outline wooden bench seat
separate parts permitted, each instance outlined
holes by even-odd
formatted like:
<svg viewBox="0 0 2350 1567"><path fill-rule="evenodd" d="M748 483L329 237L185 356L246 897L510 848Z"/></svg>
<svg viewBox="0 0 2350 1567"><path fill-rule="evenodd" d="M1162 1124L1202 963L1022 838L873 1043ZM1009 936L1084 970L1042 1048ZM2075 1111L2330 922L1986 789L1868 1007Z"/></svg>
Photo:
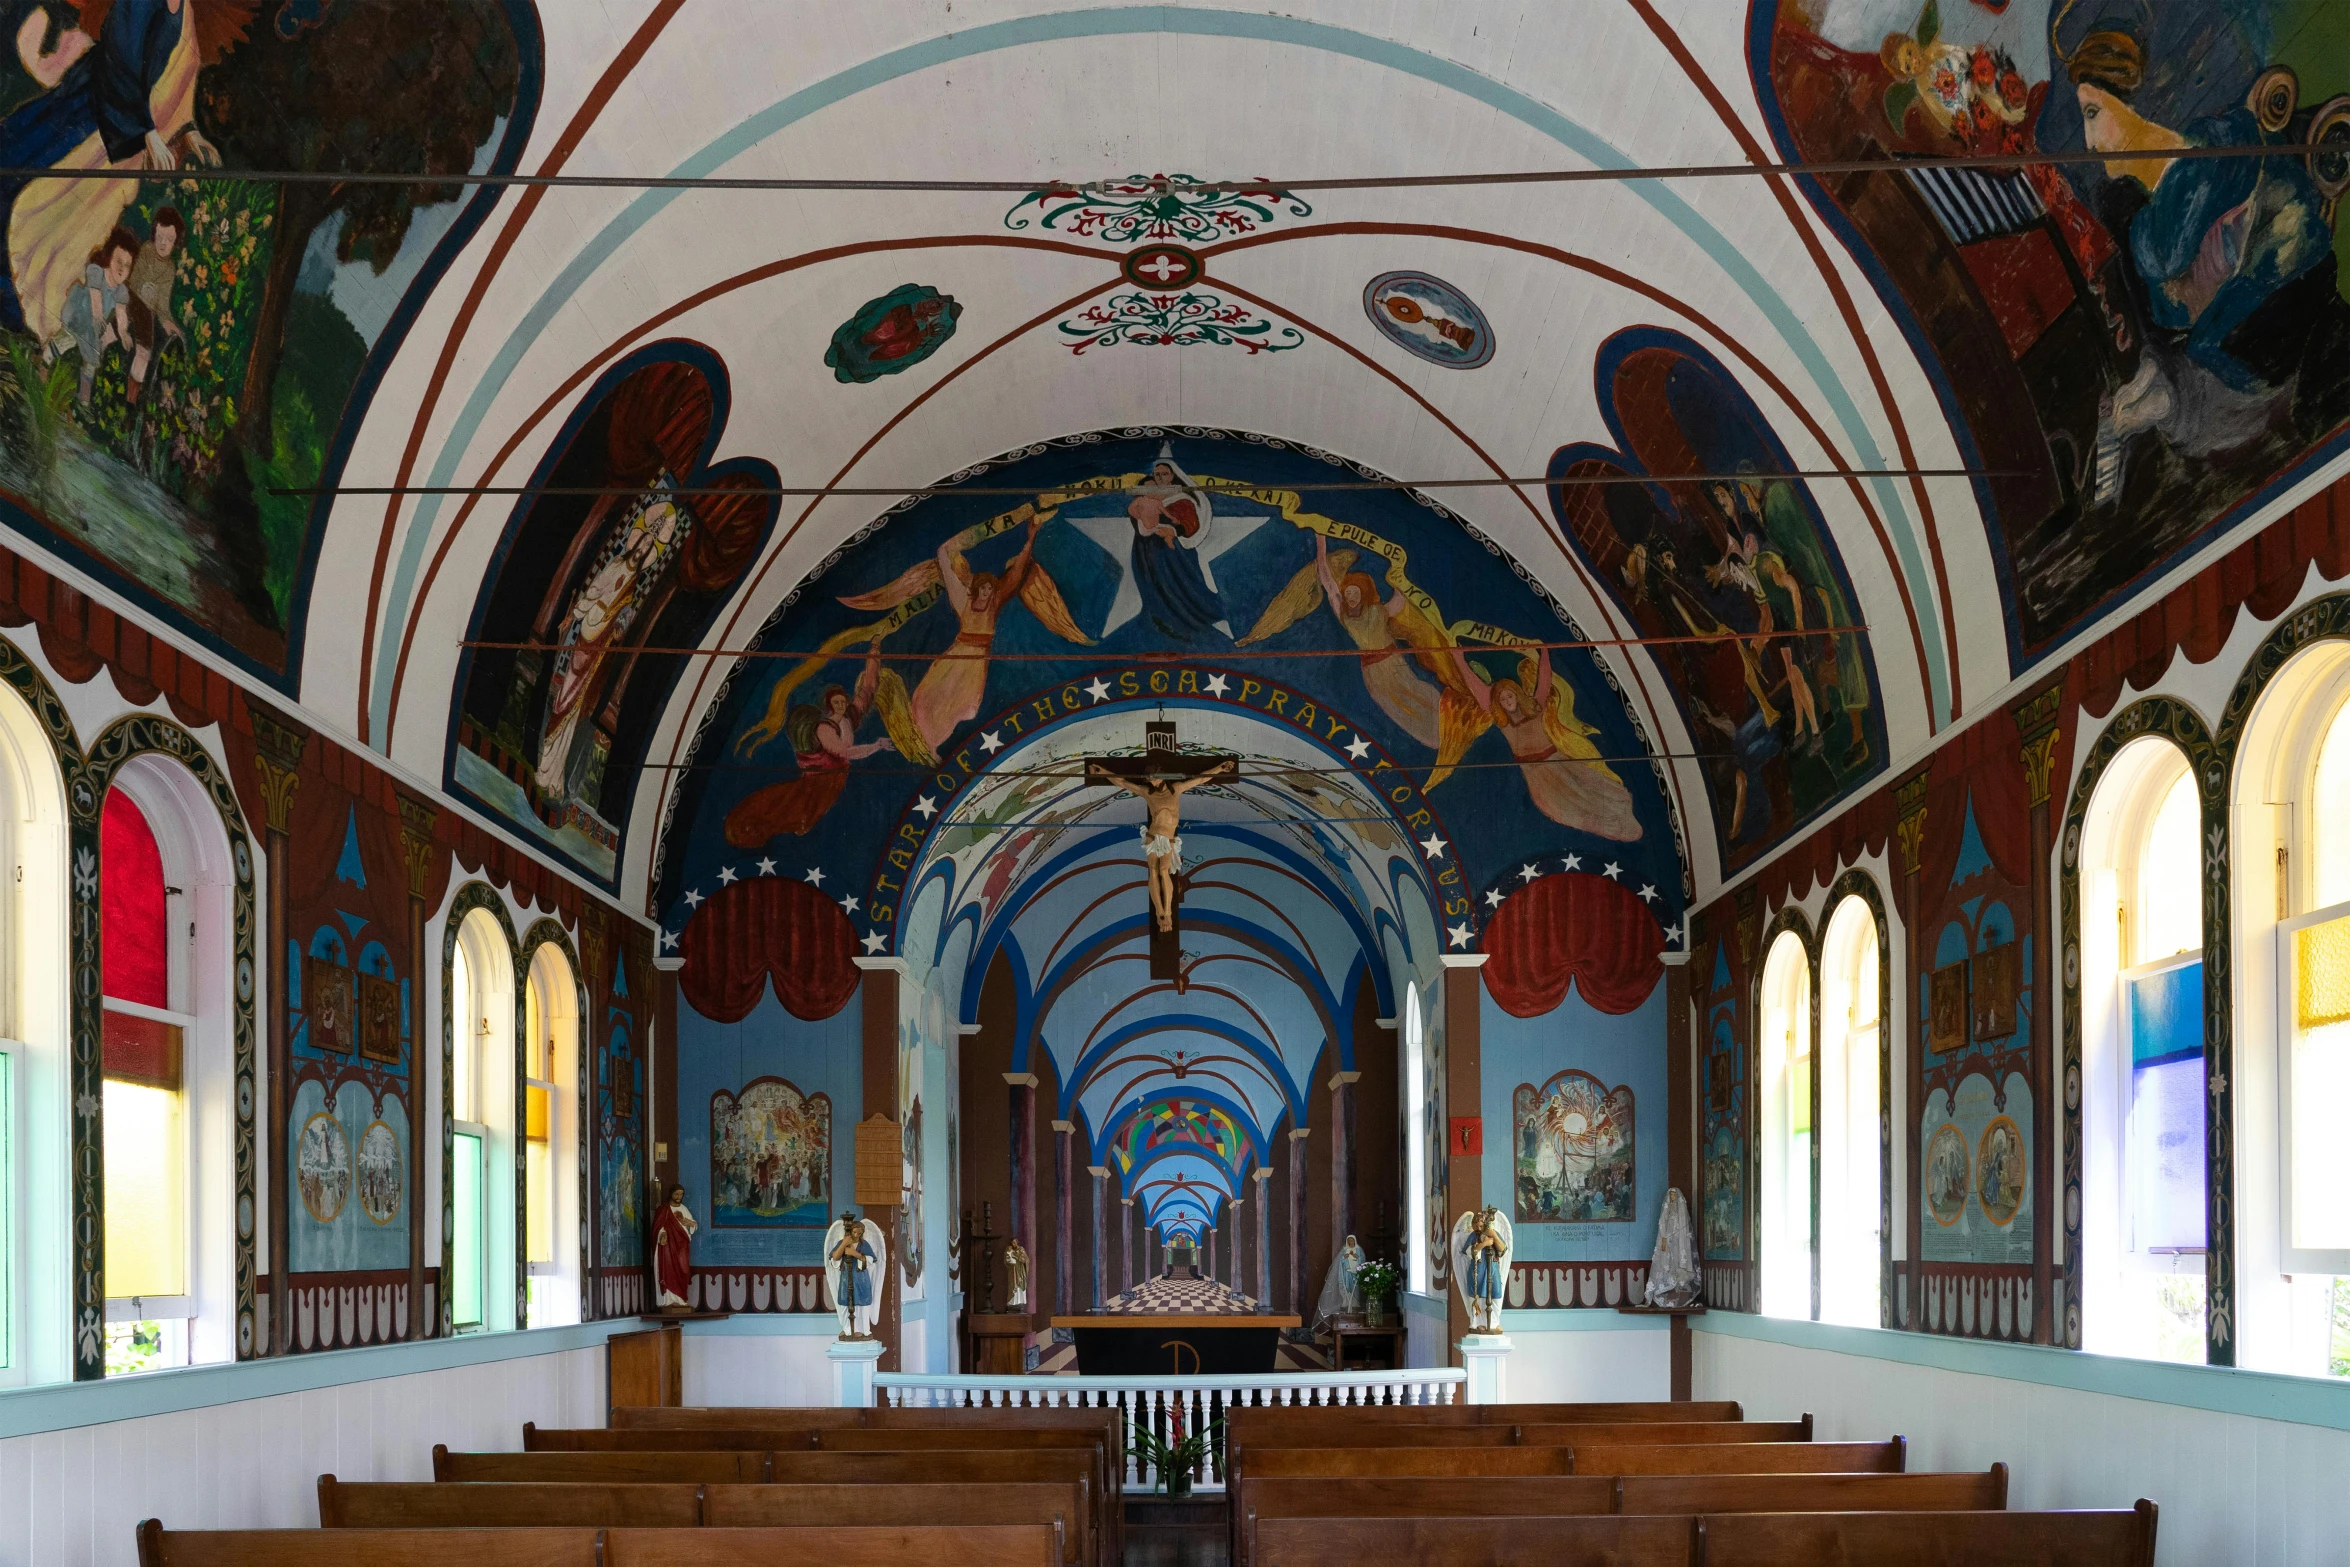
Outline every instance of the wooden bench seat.
<svg viewBox="0 0 2350 1567"><path fill-rule="evenodd" d="M1247 1405L1227 1410L1228 1420L1234 1431L1357 1426L1368 1423L1455 1425L1550 1423L1625 1423L1644 1420L1673 1422L1743 1420L1743 1407L1736 1401L1685 1402L1635 1401L1629 1402L1402 1405L1323 1404ZM673 1409L660 1412L673 1416L681 1412Z"/></svg>
<svg viewBox="0 0 2350 1567"><path fill-rule="evenodd" d="M1618 1514L1661 1515L1755 1511L1957 1511L2004 1509L2009 1474L2003 1464L1986 1471L1957 1473L1644 1476L1527 1476L1500 1486L1466 1486L1453 1479L1379 1478L1243 1478L1233 1488L1231 1505L1235 1526L1234 1567L1255 1560L1254 1530L1267 1520L1297 1518L1492 1517Z"/></svg>
<svg viewBox="0 0 2350 1567"><path fill-rule="evenodd" d="M808 1563L823 1567L1059 1567L1060 1544L1050 1526L1026 1525L643 1529L350 1529L326 1536L315 1530L172 1531L149 1519L137 1531L140 1567L315 1567L327 1560L339 1567L770 1567L776 1563Z"/></svg>
<svg viewBox="0 0 2350 1567"><path fill-rule="evenodd" d="M1063 1562L1078 1567L1090 1560L1091 1537L1080 1485L1046 1483L871 1485L732 1485L544 1483L347 1483L325 1474L318 1480L321 1527L375 1529L550 1527L822 1527L853 1516L860 1525L1043 1524L1063 1533Z"/></svg>
<svg viewBox="0 0 2350 1567"><path fill-rule="evenodd" d="M1837 1564L1872 1567L2152 1567L2157 1510L2142 1500L2133 1511L2055 1512L1719 1513L1692 1515L1575 1515L1544 1517L1259 1520L1255 1567L1356 1567L1365 1562L1409 1562L1415 1567L1820 1567Z"/></svg>
<svg viewBox="0 0 2350 1567"><path fill-rule="evenodd" d="M772 1455L764 1451L547 1452L529 1453L453 1452L438 1443L433 1450L433 1473L435 1482L570 1482L600 1484L636 1483L707 1484L758 1483L770 1478Z"/></svg>
<svg viewBox="0 0 2350 1567"><path fill-rule="evenodd" d="M1672 1475L1844 1473L1900 1473L1906 1469L1905 1438L1896 1437L1884 1442L1790 1442L1743 1444L1583 1444L1569 1449L1572 1467L1563 1472L1588 1475ZM1465 1450L1496 1457L1517 1449Z"/></svg>
<svg viewBox="0 0 2350 1567"><path fill-rule="evenodd" d="M1403 1424L1366 1425L1350 1430L1338 1424L1322 1429L1249 1433L1229 1451L1250 1452L1296 1447L1567 1446L1590 1443L1702 1443L1811 1441L1813 1426L1809 1416L1791 1422L1635 1422L1455 1425L1430 1428ZM887 1435L876 1431L810 1433L827 1445L845 1438L862 1441ZM638 1437L645 1433L611 1433Z"/></svg>

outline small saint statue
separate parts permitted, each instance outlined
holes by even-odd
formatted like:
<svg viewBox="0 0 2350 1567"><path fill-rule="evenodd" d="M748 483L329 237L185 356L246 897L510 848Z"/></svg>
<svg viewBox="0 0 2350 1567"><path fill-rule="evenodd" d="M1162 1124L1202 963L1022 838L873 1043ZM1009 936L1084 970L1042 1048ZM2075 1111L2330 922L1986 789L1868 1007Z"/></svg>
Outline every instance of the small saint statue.
<svg viewBox="0 0 2350 1567"><path fill-rule="evenodd" d="M1015 1235L1007 1243L1004 1255L1008 1288L1007 1308L1018 1313L1028 1308L1028 1288L1031 1265L1029 1255Z"/></svg>
<svg viewBox="0 0 2350 1567"><path fill-rule="evenodd" d="M1513 1225L1491 1205L1462 1213L1456 1220L1451 1237L1456 1287L1460 1290L1468 1317L1470 1334L1500 1334L1502 1308L1514 1238Z"/></svg>
<svg viewBox="0 0 2350 1567"><path fill-rule="evenodd" d="M1091 781L1111 784L1144 800L1148 820L1141 830L1147 869L1149 896L1157 930L1173 930L1176 876L1182 853L1182 842L1179 835L1180 797L1193 788L1237 773L1237 762L1228 757L1209 770L1190 777L1172 780L1155 776L1138 780L1097 772Z"/></svg>
<svg viewBox="0 0 2350 1567"><path fill-rule="evenodd" d="M872 1338L871 1327L878 1310L886 1250L878 1223L859 1218L853 1209L845 1210L826 1233L825 1291L840 1323L840 1340L862 1340Z"/></svg>
<svg viewBox="0 0 2350 1567"><path fill-rule="evenodd" d="M690 1242L699 1225L686 1206L686 1190L678 1184L669 1187L665 1204L656 1211L654 1222L653 1266L656 1309L664 1312L689 1310L689 1295L691 1284Z"/></svg>

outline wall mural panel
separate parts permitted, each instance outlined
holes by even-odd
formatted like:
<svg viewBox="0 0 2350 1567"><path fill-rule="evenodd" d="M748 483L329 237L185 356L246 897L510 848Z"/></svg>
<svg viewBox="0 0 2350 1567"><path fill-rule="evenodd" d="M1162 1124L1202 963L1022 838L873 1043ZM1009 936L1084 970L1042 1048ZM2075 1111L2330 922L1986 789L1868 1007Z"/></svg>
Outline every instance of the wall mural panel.
<svg viewBox="0 0 2350 1567"><path fill-rule="evenodd" d="M1610 1089L1590 1073L1569 1068L1540 1085L1519 1083L1512 1097L1515 1218L1516 1223L1622 1222L1634 1219L1634 1092L1626 1085Z"/></svg>
<svg viewBox="0 0 2350 1567"><path fill-rule="evenodd" d="M1805 483L1762 477L1796 467L1751 400L1718 361L1685 337L1656 328L1634 328L1608 339L1597 356L1598 399L1616 448L1577 444L1561 448L1548 465L1551 478L1653 477L1656 482L1567 484L1550 491L1558 527L1642 635L1684 639L1652 651L1700 753L1725 872L1740 869L1886 765L1886 740L1875 664L1843 558ZM1693 482L1676 475L1743 475L1734 481Z"/></svg>
<svg viewBox="0 0 2350 1567"><path fill-rule="evenodd" d="M710 1104L712 1224L731 1227L825 1228L831 1221L833 1121L831 1099L824 1093L804 1094L787 1079L761 1078L734 1094L721 1091L713 1096Z"/></svg>
<svg viewBox="0 0 2350 1567"><path fill-rule="evenodd" d="M2350 307L2344 300L2337 204L2350 170L2338 157L2120 161L2011 169L1902 170L1900 160L1928 155L2305 143L2350 121L2350 45L2308 0L2099 8L2038 0L1991 6L1976 0L1759 0L1751 9L1750 63L1779 154L1792 160L1882 160L1884 171L1806 182L1920 352L1969 464L2000 472L1975 481L2000 570L2011 658L2021 668L2042 657L2086 618L2339 448L2350 413Z"/></svg>
<svg viewBox="0 0 2350 1567"><path fill-rule="evenodd" d="M510 170L527 139L537 104L542 42L531 0L342 0L266 7L251 0L62 0L10 8L10 25L36 23L0 69L0 167L77 169L148 161L144 180L62 182L0 177L0 327L13 335L0 359L0 514L248 670L291 690L325 496L274 492L335 484L376 385L431 288L498 198L494 188L190 180L180 168Z"/></svg>
<svg viewBox="0 0 2350 1567"><path fill-rule="evenodd" d="M446 780L451 791L489 811L605 888L615 886L619 848L651 731L686 660L636 650L694 644L761 548L776 516L776 497L754 493L779 482L771 465L750 458L712 461L728 419L728 378L717 357L696 345L665 342L637 352L605 375L557 438L533 483L621 493L534 496L517 507L475 610L470 637L490 645L469 649L460 666Z"/></svg>

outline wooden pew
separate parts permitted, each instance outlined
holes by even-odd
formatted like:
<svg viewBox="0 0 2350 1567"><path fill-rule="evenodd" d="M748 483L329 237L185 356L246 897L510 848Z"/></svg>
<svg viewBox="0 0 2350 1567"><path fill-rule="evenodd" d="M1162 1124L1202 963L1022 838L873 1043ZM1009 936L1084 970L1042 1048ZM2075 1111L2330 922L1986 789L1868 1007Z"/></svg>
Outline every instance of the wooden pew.
<svg viewBox="0 0 2350 1567"><path fill-rule="evenodd" d="M1427 1427L1399 1424L1369 1425L1350 1431L1341 1427L1249 1434L1244 1446L1230 1451L1257 1452L1276 1448L1431 1447L1569 1446L1592 1443L1703 1443L1811 1441L1814 1427L1809 1416L1792 1422L1638 1422L1570 1424L1491 1424ZM880 1436L882 1432L816 1432L825 1446L849 1437L860 1440Z"/></svg>
<svg viewBox="0 0 2350 1567"><path fill-rule="evenodd" d="M1283 1518L1554 1517L1605 1513L1659 1515L1755 1511L1967 1511L2004 1509L2009 1474L2003 1464L1986 1471L1958 1473L1645 1476L1528 1476L1501 1486L1467 1486L1454 1479L1244 1478L1233 1487L1231 1507L1236 1526L1235 1567L1255 1560L1254 1531L1260 1523Z"/></svg>
<svg viewBox="0 0 2350 1567"><path fill-rule="evenodd" d="M793 1451L770 1454L766 1481L798 1485L947 1484L978 1487L1020 1482L1046 1482L1079 1486L1079 1508L1086 1521L1081 1554L1115 1564L1123 1559L1122 1491L1101 1492L1097 1479L1099 1455L1082 1449L954 1449L917 1451Z"/></svg>
<svg viewBox="0 0 2350 1567"><path fill-rule="evenodd" d="M534 1483L344 1483L323 1474L318 1481L320 1526L337 1529L569 1527L774 1527L831 1526L849 1516L862 1525L945 1525L1042 1524L1062 1532L1064 1563L1084 1567L1090 1542L1080 1486L1009 1483L975 1487L938 1484L841 1486Z"/></svg>
<svg viewBox="0 0 2350 1567"><path fill-rule="evenodd" d="M1960 1512L2005 1510L2010 1476L2006 1464L1997 1462L1984 1472L1646 1475L1613 1477L1616 1512L1638 1514L1865 1511L1870 1512Z"/></svg>
<svg viewBox="0 0 2350 1567"><path fill-rule="evenodd" d="M1493 1447L1403 1447L1261 1448L1248 1452L1243 1477L1360 1477L1501 1478L1574 1474L1572 1447L1497 1446Z"/></svg>
<svg viewBox="0 0 2350 1567"><path fill-rule="evenodd" d="M139 1567L317 1567L327 1554L341 1567L596 1567L599 1531L591 1529L512 1529L340 1530L329 1543L315 1529L182 1531L164 1529L159 1520L150 1519L137 1526Z"/></svg>
<svg viewBox="0 0 2350 1567"><path fill-rule="evenodd" d="M702 1523L704 1487L697 1484L553 1482L531 1483L342 1482L328 1473L318 1478L319 1523L329 1529L697 1527Z"/></svg>
<svg viewBox="0 0 2350 1567"><path fill-rule="evenodd" d="M1770 1514L1708 1514L1699 1518L1701 1559L1706 1567L1808 1567L1827 1562L1866 1562L1875 1567L2153 1567L2159 1509L2143 1498L2129 1511Z"/></svg>
<svg viewBox="0 0 2350 1567"><path fill-rule="evenodd" d="M1898 1436L1883 1442L1794 1442L1751 1444L1638 1444L1582 1445L1568 1449L1572 1467L1562 1472L1589 1475L1685 1475L1839 1473L1902 1473L1906 1466L1906 1439ZM1466 1450L1493 1458L1517 1450L1505 1449ZM1524 1451L1560 1451L1556 1449L1532 1449Z"/></svg>
<svg viewBox="0 0 2350 1567"><path fill-rule="evenodd" d="M453 1453L437 1443L432 1451L435 1482L527 1482L719 1484L760 1482L771 1478L772 1454L765 1452L627 1452Z"/></svg>
<svg viewBox="0 0 2350 1567"><path fill-rule="evenodd" d="M601 1543L600 1567L774 1567L778 1564L808 1564L812 1567L1058 1567L1061 1546L1054 1529L1041 1525L874 1526L607 1531ZM374 1567L370 1562L352 1562L348 1567Z"/></svg>
<svg viewBox="0 0 2350 1567"><path fill-rule="evenodd" d="M1742 1406L1735 1401L1691 1402L1635 1401L1631 1402L1408 1405L1295 1404L1238 1406L1227 1412L1233 1427L1247 1429L1351 1427L1367 1423L1454 1425L1546 1423L1623 1423L1644 1420L1673 1422L1743 1420ZM659 1423L660 1417L692 1414L691 1410L615 1410L615 1423Z"/></svg>
<svg viewBox="0 0 2350 1567"><path fill-rule="evenodd" d="M1697 1518L1596 1515L1538 1518L1451 1517L1395 1519L1264 1519L1257 1524L1254 1562L1263 1567L1361 1567L1365 1563L1409 1564L1413 1567L1695 1567Z"/></svg>

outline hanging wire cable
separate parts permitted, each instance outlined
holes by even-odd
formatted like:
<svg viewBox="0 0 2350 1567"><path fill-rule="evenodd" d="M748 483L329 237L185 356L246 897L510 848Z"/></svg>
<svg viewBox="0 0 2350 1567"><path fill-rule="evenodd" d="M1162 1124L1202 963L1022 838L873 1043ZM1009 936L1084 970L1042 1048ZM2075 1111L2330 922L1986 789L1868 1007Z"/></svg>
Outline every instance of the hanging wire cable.
<svg viewBox="0 0 2350 1567"><path fill-rule="evenodd" d="M1119 655L989 652L991 661L1072 664L1081 670L1132 667L1164 668L1194 666L1213 672L1215 666L1227 661L1290 660L1309 658L1363 658L1363 650L1352 646L1336 648L1218 650L1207 661L1194 654L1150 651ZM1462 645L1464 654L1588 650L1615 647L1648 647L1837 637L1870 632L1868 624L1850 625L1627 637ZM707 649L683 646L643 646L620 650L636 656L736 657L754 659L857 661L870 656L889 662L931 663L944 654L934 651L857 650L852 644L842 648L801 651L748 647ZM563 651L562 645L530 640L463 639L456 645L470 649L550 654ZM1160 697L1197 694L1154 691L1146 695Z"/></svg>

